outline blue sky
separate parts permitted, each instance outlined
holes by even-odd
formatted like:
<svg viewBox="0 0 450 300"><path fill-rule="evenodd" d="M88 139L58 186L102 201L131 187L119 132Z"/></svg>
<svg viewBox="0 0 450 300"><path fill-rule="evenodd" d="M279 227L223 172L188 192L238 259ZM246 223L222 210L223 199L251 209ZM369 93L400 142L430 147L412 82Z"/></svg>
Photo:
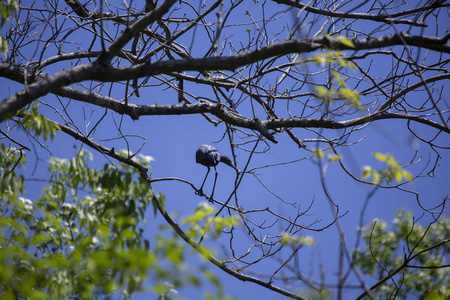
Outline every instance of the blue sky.
<svg viewBox="0 0 450 300"><path fill-rule="evenodd" d="M201 144L213 144L222 154L231 155L231 149L224 122L215 127L201 115L142 116L137 122L109 111L95 131L95 139L106 147L124 150L128 145L133 152L141 148L140 153L152 156L154 160L151 165L152 179L174 177L189 181L199 188L206 173L206 168L195 163L195 152ZM320 170L311 150L317 147L326 148L325 144L307 143L307 150L301 149L285 133L275 136L278 143L260 143L256 150L268 152L253 154L247 168L258 173L259 182L252 174L245 173L237 193L238 205L247 210L269 208L274 212L287 217L295 218L299 207L301 212L311 206L307 214L301 218L299 223L306 225L319 221L313 228L318 228L332 221L333 217L320 180ZM406 120L386 120L373 123L364 129L354 133L349 142L361 141L354 145L338 149L344 164L356 177L361 176L363 165L369 165L376 169L384 166L372 156L373 152L389 153L396 157L400 165L408 164L412 159L415 163L406 168L415 176L429 164L427 168L434 164L435 154L432 149L413 136L406 128ZM345 214L340 220L346 235L347 244L352 251L365 199L372 190L373 186L356 182L335 162L328 165L325 174L325 183L333 201L339 205L341 215ZM299 264L304 275L319 279L321 267L325 267L326 281L336 283L337 277L339 236L335 227L318 232L303 230L297 236L312 236L316 242L314 246L305 246L299 252ZM25 173L26 178L45 178L46 162L51 155L63 158L71 158L81 147L80 143L60 132L48 146L49 151L37 145L22 132L14 131L14 138L27 145L34 143L36 147L28 155L28 164ZM398 209L409 209L418 219L423 213L414 194L393 189L379 189L370 200L363 216L363 226L375 218L391 221ZM450 157L448 150L440 150L441 157L437 173L432 178L424 173L415 181L404 185L405 189L419 193L421 204L431 207L439 203L449 193ZM153 183L153 189L165 195L167 208L178 220L193 213L198 204L206 199L196 195L190 185L177 181L162 181ZM227 294L244 299L280 299L285 298L252 283L243 283L209 264L221 278ZM72 101L69 106L70 114L76 124L87 131L103 116L105 109ZM140 89L141 97L129 99L133 104L177 104L177 93L162 86L153 86ZM234 189L236 174L234 170L222 164L217 167L219 174L214 196L220 201L226 201ZM233 243L238 255L246 252L253 244L244 228L239 228ZM248 160L254 141L235 149L238 166L242 171ZM213 90L194 84L185 83L185 91L214 99ZM279 267L278 263L270 259L247 271L271 273ZM237 28L231 27L223 31L234 41L245 41L245 25ZM247 215L256 223L274 223L276 218L265 212ZM2 99L18 90L19 86L3 79L0 94ZM160 216L156 217L156 224L151 209L148 213L147 236L151 238L156 225L163 220ZM374 63L370 72L379 73L381 78L392 67L390 61L384 64ZM199 289L181 289L179 296L191 299L199 299ZM417 124L411 124L422 136L432 137L437 131ZM193 47L193 54L203 55L205 46L201 41L203 37L200 32ZM292 130L299 138L314 139L318 135L304 129ZM244 100L239 112L252 119L252 108L249 100ZM89 148L95 157L91 165L100 168L107 160L100 154ZM31 181L26 195L32 200L39 192L39 184ZM52 109L41 105L41 110L50 120L62 121ZM261 236L275 234L284 228L278 224L270 228L258 231ZM248 9L256 19L259 15L258 5L249 1ZM204 188L206 195L211 191L214 173L210 173ZM424 96L423 92L411 94L409 101L420 103ZM61 109L60 103L54 96L45 96L45 101ZM123 90L115 84L112 95L120 100L123 96ZM448 147L448 136L443 135L437 140ZM205 245L212 247L218 246L216 242L206 238ZM127 143L118 136L117 123L126 138ZM246 20L243 11L230 18ZM327 132L328 137L338 136L343 131ZM179 40L189 46L191 36ZM50 73L59 71L57 66L45 70ZM83 36L75 36L73 41L83 42ZM238 139L239 132L234 138L237 144L247 141ZM198 255L193 256L191 263L199 263ZM296 203L296 209L282 201L278 197L287 202ZM276 28L286 20L278 20L272 29ZM250 256L256 257L260 253L253 249ZM239 93L232 91L229 96L238 98ZM292 111L298 110L298 104L292 104ZM147 299L147 295L140 295L135 299ZM229 242L225 238L222 242L226 248ZM106 87L98 93L108 94ZM278 108L286 107L286 103L280 103ZM314 79L318 82L324 77L318 76ZM425 214L423 221L429 220L429 216ZM68 103L68 99L61 99L62 103ZM362 65L370 64L363 60ZM212 204L219 210L218 204ZM225 209L222 215L228 215ZM149 82L156 84L157 80Z"/></svg>

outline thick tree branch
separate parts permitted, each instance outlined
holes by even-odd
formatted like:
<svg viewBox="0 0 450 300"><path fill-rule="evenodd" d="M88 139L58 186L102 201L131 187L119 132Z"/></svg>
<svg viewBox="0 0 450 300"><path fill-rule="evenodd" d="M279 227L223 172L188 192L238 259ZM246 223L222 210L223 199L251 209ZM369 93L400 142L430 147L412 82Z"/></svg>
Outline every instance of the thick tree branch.
<svg viewBox="0 0 450 300"><path fill-rule="evenodd" d="M388 113L377 110L375 113L346 121L338 121L320 118L316 119L287 119L281 118L263 121L258 119L251 119L230 110L222 104L215 104L207 102L201 102L193 104L160 105L156 104L150 105L145 105L125 104L113 98L87 92L70 87L55 89L53 92L58 95L110 109L120 114L128 115L133 119L137 119L141 116L148 115L172 115L191 114L210 113L229 124L258 131L271 141L276 142L269 130L292 128L322 128L337 129L348 128L379 120L388 119L403 119L410 120L427 125L447 133L450 133L447 127L429 119L409 114L393 113ZM23 70L10 66L0 65L0 72L4 76L23 83ZM429 82L448 78L448 74L434 76ZM46 77L35 83L36 84L43 81ZM386 106L385 102L382 106Z"/></svg>
<svg viewBox="0 0 450 300"><path fill-rule="evenodd" d="M133 37L137 35L144 30L147 26L156 21L160 19L163 15L167 13L172 6L178 0L165 0L162 4L151 11L130 26L126 28L122 35L121 35L101 54L96 62L104 66L108 66L111 61L123 48Z"/></svg>
<svg viewBox="0 0 450 300"><path fill-rule="evenodd" d="M67 86L75 82L81 82L87 77L96 76L88 73L95 72L95 68L93 68L92 64L86 64L84 65L78 66L61 72L49 77L42 76L40 80L28 85L22 90L0 102L0 122L14 115L19 110L34 100L51 92L63 86ZM0 75L4 76L1 72ZM12 70L11 68L6 70Z"/></svg>
<svg viewBox="0 0 450 300"><path fill-rule="evenodd" d="M82 93L87 99L79 100L111 109L120 114L126 114L133 118L146 115L174 115L191 114L210 113L229 124L244 128L255 130L261 133L272 142L276 142L269 130L292 128L316 128L339 129L348 128L376 121L387 119L402 119L414 121L437 129L450 134L450 130L445 126L432 120L422 117L409 114L380 112L344 121L337 121L330 119L317 118L313 119L284 119L284 118L268 120L251 119L234 112L230 110L222 104L214 104L207 102L203 102L191 104L161 105L156 104L150 105L145 105L125 104L111 98L93 95L86 92L77 92L78 94ZM67 96L74 95L75 92L65 88L61 95L65 94Z"/></svg>
<svg viewBox="0 0 450 300"><path fill-rule="evenodd" d="M136 66L114 68L106 67L102 64L86 64L63 71L27 86L25 89L7 98L0 103L0 121L5 119L32 101L58 88L86 80L118 81L173 72L219 70L233 70L239 67L272 57L300 52L304 53L311 52L324 47L329 47L342 50L347 49L358 50L376 48L398 45L404 45L400 35L390 35L382 37L370 39L354 40L355 48L350 47L340 42L333 42L324 37L286 41L254 50L227 57L195 58L161 61L153 63L147 63ZM436 38L416 36L402 35L405 41L410 45L418 46L450 53L450 45L445 44L449 36L442 39ZM107 60L112 53L116 53L116 46L107 51Z"/></svg>
<svg viewBox="0 0 450 300"><path fill-rule="evenodd" d="M447 133L450 133L450 130L445 126L434 121L422 117L409 114L395 113L380 113L375 113L349 120L345 121L334 121L336 120L318 118L314 119L283 119L264 121L264 122L268 129L282 128L285 127L314 128L342 129L364 124L375 121L386 119L403 119L410 120L430 126Z"/></svg>
<svg viewBox="0 0 450 300"><path fill-rule="evenodd" d="M346 121L338 121L320 118L316 119L288 119L280 118L264 121L257 119L251 119L234 112L229 109L222 104L214 104L207 102L201 102L193 104L160 105L156 104L152 105L138 105L127 103L123 103L113 98L87 92L70 87L65 87L53 90L54 93L61 96L97 105L101 107L108 108L120 114L128 115L133 119L137 119L141 116L148 115L172 115L191 114L210 113L222 120L232 125L257 131L264 135L266 138L275 143L276 141L269 130L292 128L322 128L337 129L348 128L379 120L388 119L403 119L410 120L430 126L447 133L450 133L447 127L429 119L409 114L393 113L387 113L377 110L375 113ZM0 73L6 77L23 83L24 73L22 69L12 66L0 65ZM449 78L448 74L434 76L429 82ZM31 87L44 81L48 77L40 76L40 80L30 85ZM386 106L385 102L382 106Z"/></svg>
<svg viewBox="0 0 450 300"><path fill-rule="evenodd" d="M354 48L337 41L331 41L326 37L292 40L285 41L258 49L237 54L233 56L223 57L189 58L178 60L159 61L154 63L148 63L130 67L116 68L112 70L105 68L99 75L103 79L109 81L125 80L134 76L137 77L152 76L163 73L190 71L229 70L234 70L239 67L267 59L273 57L296 53L309 53L324 48L330 48L338 50L362 50L399 45L403 45L402 36L408 45L426 48L446 53L450 53L450 45L446 43L450 35L440 38L417 36L412 36L404 34L396 34L374 38L356 40L352 40Z"/></svg>

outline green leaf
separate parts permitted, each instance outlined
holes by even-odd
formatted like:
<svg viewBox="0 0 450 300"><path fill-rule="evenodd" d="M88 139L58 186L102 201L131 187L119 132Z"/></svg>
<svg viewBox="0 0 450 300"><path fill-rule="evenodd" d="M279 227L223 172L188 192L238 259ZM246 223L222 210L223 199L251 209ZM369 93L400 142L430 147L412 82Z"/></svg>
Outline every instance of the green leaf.
<svg viewBox="0 0 450 300"><path fill-rule="evenodd" d="M373 171L371 167L369 166L364 166L363 169L363 174L361 176L362 179L365 179L371 176Z"/></svg>
<svg viewBox="0 0 450 300"><path fill-rule="evenodd" d="M385 266L389 266L390 271L403 265L405 257L421 253L414 261L416 265L426 266L429 268L405 268L400 272L403 287L397 297L403 299L409 299L408 295L426 295L432 299L446 299L441 296L449 295L450 289L448 283L448 272L438 267L446 265L445 258L450 250L446 245L437 246L444 238L450 228L450 221L447 217L443 216L436 222L425 228L413 219L413 215L409 211L398 210L391 227L385 220L375 220L362 230L362 238L365 243L365 250L356 249L353 253L355 263L362 271L378 280L380 274L385 274ZM377 298L383 299L388 298L396 287L394 281L389 281L377 289Z"/></svg>
<svg viewBox="0 0 450 300"><path fill-rule="evenodd" d="M380 181L380 176L379 172L375 171L372 172L373 178L373 184L377 185Z"/></svg>
<svg viewBox="0 0 450 300"><path fill-rule="evenodd" d="M403 170L403 174L402 174L405 179L410 182L412 181L413 177L411 173L407 171Z"/></svg>
<svg viewBox="0 0 450 300"><path fill-rule="evenodd" d="M0 53L1 53L6 57L7 57L9 49L9 45L5 37L1 36L0 37Z"/></svg>
<svg viewBox="0 0 450 300"><path fill-rule="evenodd" d="M318 149L312 149L314 150L310 150L313 152L315 156L318 160L322 160L324 155L324 152L322 150Z"/></svg>
<svg viewBox="0 0 450 300"><path fill-rule="evenodd" d="M315 245L315 239L313 237L309 236L306 236L301 239L301 242L307 246L311 246Z"/></svg>
<svg viewBox="0 0 450 300"><path fill-rule="evenodd" d="M25 128L31 131L35 131L34 132L37 137L42 136L46 141L49 136L52 140L55 137L56 133L60 128L58 125L50 121L44 116L38 112L39 101L34 101L33 105L25 112L23 118L22 123Z"/></svg>
<svg viewBox="0 0 450 300"><path fill-rule="evenodd" d="M310 236L306 236L298 237L287 233L283 233L283 235L281 239L281 243L282 241L283 245L285 244L303 244L307 246L314 246L315 244L315 240L314 238Z"/></svg>
<svg viewBox="0 0 450 300"><path fill-rule="evenodd" d="M381 154L383 153L375 152L373 154L375 158L383 162L385 162L387 159L387 155Z"/></svg>
<svg viewBox="0 0 450 300"><path fill-rule="evenodd" d="M354 48L355 48L355 46L353 42L348 38L344 36L338 36L337 38L340 42L349 47Z"/></svg>
<svg viewBox="0 0 450 300"><path fill-rule="evenodd" d="M341 156L337 154L330 154L327 156L327 160L332 162L339 161L341 160Z"/></svg>

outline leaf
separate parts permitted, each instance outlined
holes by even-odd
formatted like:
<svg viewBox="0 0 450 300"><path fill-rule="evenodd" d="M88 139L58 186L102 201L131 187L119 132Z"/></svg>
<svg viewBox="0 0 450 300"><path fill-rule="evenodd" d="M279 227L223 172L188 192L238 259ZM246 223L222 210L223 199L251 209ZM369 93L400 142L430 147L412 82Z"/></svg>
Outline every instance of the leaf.
<svg viewBox="0 0 450 300"><path fill-rule="evenodd" d="M374 152L373 155L375 158L383 162L385 162L387 158L387 156L383 154L378 152Z"/></svg>
<svg viewBox="0 0 450 300"><path fill-rule="evenodd" d="M353 61L348 61L348 63L347 64L349 68L353 71L357 70L356 69L356 67L355 63L351 62Z"/></svg>
<svg viewBox="0 0 450 300"><path fill-rule="evenodd" d="M326 88L322 87L315 87L316 95L319 98L324 98L324 97L328 92L328 90Z"/></svg>
<svg viewBox="0 0 450 300"><path fill-rule="evenodd" d="M37 137L42 136L46 141L50 135L51 140L55 137L56 133L60 128L58 125L50 121L43 115L38 112L38 108L39 102L35 100L33 104L24 114L22 123L24 127L34 132Z"/></svg>
<svg viewBox="0 0 450 300"><path fill-rule="evenodd" d="M314 153L315 157L319 159L320 160L322 160L324 155L323 151L319 149L313 149L312 152Z"/></svg>
<svg viewBox="0 0 450 300"><path fill-rule="evenodd" d="M398 163L396 159L391 155L387 155L387 164L393 167L398 167Z"/></svg>
<svg viewBox="0 0 450 300"><path fill-rule="evenodd" d="M49 235L49 234L42 232L38 233L32 238L32 244L36 245L40 244L44 244L52 240L52 239Z"/></svg>
<svg viewBox="0 0 450 300"><path fill-rule="evenodd" d="M363 167L363 174L361 175L362 179L365 179L371 176L373 171L371 167L366 165L366 166Z"/></svg>
<svg viewBox="0 0 450 300"><path fill-rule="evenodd" d="M338 38L337 38L340 42L349 47L354 48L355 48L355 45L354 44L348 37L344 36L338 36Z"/></svg>
<svg viewBox="0 0 450 300"><path fill-rule="evenodd" d="M432 292L427 296L426 296L425 300L443 300L448 299L437 290L435 290Z"/></svg>
<svg viewBox="0 0 450 300"><path fill-rule="evenodd" d="M400 182L402 180L403 174L402 170L398 168L390 168L391 172L391 173L394 177L397 182Z"/></svg>
<svg viewBox="0 0 450 300"><path fill-rule="evenodd" d="M312 62L316 63L316 65L321 66L325 66L327 62L327 57L323 54L315 54L312 59Z"/></svg>
<svg viewBox="0 0 450 300"><path fill-rule="evenodd" d="M298 244L302 244L307 246L311 246L315 245L315 240L313 237L309 236L297 237L298 236L291 235L285 232L282 237L281 240L281 241L283 245L288 244L294 244L292 245Z"/></svg>
<svg viewBox="0 0 450 300"><path fill-rule="evenodd" d="M407 181L411 182L413 178L412 174L410 172L403 170L403 176Z"/></svg>
<svg viewBox="0 0 450 300"><path fill-rule="evenodd" d="M7 58L8 53L9 49L9 45L5 37L1 36L0 37L0 53L1 53Z"/></svg>
<svg viewBox="0 0 450 300"><path fill-rule="evenodd" d="M380 180L380 176L379 172L375 171L372 172L373 178L373 184L377 185L378 184Z"/></svg>
<svg viewBox="0 0 450 300"><path fill-rule="evenodd" d="M301 238L301 242L307 246L311 246L315 245L315 239L313 237L309 236L304 236L306 237Z"/></svg>
<svg viewBox="0 0 450 300"><path fill-rule="evenodd" d="M341 78L338 72L334 71L332 74L334 78L338 83L343 82L341 79Z"/></svg>
<svg viewBox="0 0 450 300"><path fill-rule="evenodd" d="M330 154L327 156L327 160L332 162L339 161L341 160L341 156L337 154Z"/></svg>

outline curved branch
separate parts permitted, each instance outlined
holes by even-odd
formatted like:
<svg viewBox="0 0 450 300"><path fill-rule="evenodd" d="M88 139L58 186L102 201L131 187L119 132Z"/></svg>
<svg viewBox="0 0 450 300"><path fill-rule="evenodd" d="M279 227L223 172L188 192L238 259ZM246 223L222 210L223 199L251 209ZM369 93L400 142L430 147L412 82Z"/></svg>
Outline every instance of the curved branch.
<svg viewBox="0 0 450 300"><path fill-rule="evenodd" d="M273 285L269 282L266 282L257 278L247 275L243 274L236 270L227 266L221 261L216 258L209 252L203 247L198 244L189 237L178 225L170 216L160 202L153 191L151 192L154 196L154 201L157 203L158 209L163 217L177 234L204 257L216 266L225 272L242 281L247 281L252 282L274 291L280 294L293 298L294 299L307 300L299 295L298 295L281 288ZM147 173L142 173L141 171L141 175L145 180L149 181L150 179ZM150 189L151 189L150 183L149 185Z"/></svg>
<svg viewBox="0 0 450 300"><path fill-rule="evenodd" d="M444 245L448 243L450 243L450 239L445 239L411 256L406 259L405 257L405 260L401 266L391 272L386 276L380 280L369 289L372 291L382 285L388 280L403 270L409 267L409 262L410 262L424 253L425 253L433 249ZM365 291L355 299L360 299L364 298L367 294L367 292Z"/></svg>
<svg viewBox="0 0 450 300"><path fill-rule="evenodd" d="M160 19L163 15L167 13L172 6L177 0L165 0L161 5L157 7L153 10L124 30L123 34L118 37L99 57L96 63L105 66L109 65L111 61L124 46L136 35L143 30L149 25L153 22Z"/></svg>
<svg viewBox="0 0 450 300"><path fill-rule="evenodd" d="M269 130L292 128L318 128L339 129L348 128L376 121L387 119L404 119L413 121L424 124L450 134L450 129L443 125L432 120L410 114L378 112L346 121L337 121L330 119L319 118L311 119L286 119L282 118L269 120L250 119L232 111L222 104L215 104L207 102L202 102L191 104L161 105L156 104L150 105L146 105L124 104L117 100L103 96L93 95L86 92L79 91L78 94L83 94L84 99L77 98L78 100L94 104L111 109L121 114L125 114L135 119L145 115L172 115L191 114L210 113L230 124L244 128L255 130L260 132L267 138L273 142L276 142ZM72 92L73 88L66 88L59 95L75 98Z"/></svg>
<svg viewBox="0 0 450 300"><path fill-rule="evenodd" d="M394 19L394 17L411 14L421 11L424 11L441 7L444 7L443 3L444 1L436 1L429 5L418 8L405 11L389 15L383 14L352 13L350 12L340 12L328 10L321 9L298 2L300 1L290 0L272 0L279 4L284 4L289 6L298 8L315 14L339 18L346 19L362 19L369 20L391 24L405 24L413 26L422 27L427 27L427 25L420 22L417 22L405 19Z"/></svg>
<svg viewBox="0 0 450 300"><path fill-rule="evenodd" d="M407 87L396 94L381 105L375 112L376 113L381 112L389 108L391 105L393 103L399 98L411 91L416 89L421 86L425 85L428 83L434 82L440 80L446 79L450 79L450 73L446 73L446 74L437 75L415 83Z"/></svg>
<svg viewBox="0 0 450 300"><path fill-rule="evenodd" d="M174 115L189 114L210 113L222 120L230 124L241 127L258 131L271 141L277 143L269 130L292 128L321 128L338 129L347 128L379 120L388 119L405 119L410 120L430 126L447 133L450 133L449 128L434 121L422 117L409 114L395 113L390 113L378 111L372 114L345 121L336 121L329 119L318 118L314 119L288 119L280 118L269 120L250 119L237 113L232 111L222 104L215 104L207 102L201 102L193 104L160 105L156 104L150 105L138 105L127 103L123 103L113 98L101 95L95 94L69 87L64 87L52 91L61 96L78 100L111 109L120 114L128 115L133 119L137 119L141 116L146 115ZM23 82L24 74L22 69L4 65L0 65L0 74L11 79ZM437 81L435 80L450 78L449 73L428 78L427 82ZM44 82L49 77L39 76L40 80L30 85L31 86ZM416 88L424 82L419 82L406 89ZM86 72L90 69L81 66L72 69L80 68ZM11 105L18 105L19 102L10 101ZM0 113L2 107L5 103L5 101L0 104ZM384 103L382 107L389 104ZM51 84L51 80L46 84Z"/></svg>
<svg viewBox="0 0 450 300"><path fill-rule="evenodd" d="M354 40L354 48L337 41L331 41L325 37L306 39L291 40L267 46L256 50L250 51L227 57L191 58L176 60L161 61L153 63L146 63L136 66L114 68L106 66L102 63L110 57L119 43L114 44L115 46L103 53L96 62L75 67L61 72L29 85L23 90L7 98L0 103L0 121L5 119L32 101L58 88L86 80L119 81L173 72L219 70L233 70L239 67L272 57L300 52L311 52L324 47L343 50L347 49L358 50L375 48L398 45L403 45L404 41L409 45L418 46L450 53L450 45L445 43L450 35L441 39L429 37L413 36L402 34L397 34L371 39Z"/></svg>
<svg viewBox="0 0 450 300"><path fill-rule="evenodd" d="M319 128L338 129L347 128L375 121L386 119L405 119L428 125L442 131L450 134L450 129L443 125L431 120L418 116L408 114L396 113L387 113L380 112L345 121L337 121L329 119L318 118L312 119L280 119L265 121L264 122L268 129L273 129L287 127L295 127L304 128L308 127L313 128Z"/></svg>
<svg viewBox="0 0 450 300"><path fill-rule="evenodd" d="M171 217L153 191L151 184L152 180L148 174L148 168L129 157L118 153L114 151L114 148L109 149L101 145L78 133L67 126L48 120L51 122L59 125L62 131L76 139L81 141L85 144L93 149L118 160L135 168L139 171L141 177L149 183L150 192L153 196L153 201L157 206L160 213L176 233L184 240L204 257L212 263L227 273L240 280L252 282L283 295L296 299L303 300L307 299L279 287L275 286L270 283L248 275L243 274L236 270L225 265L225 263L217 259L208 251L189 237Z"/></svg>

